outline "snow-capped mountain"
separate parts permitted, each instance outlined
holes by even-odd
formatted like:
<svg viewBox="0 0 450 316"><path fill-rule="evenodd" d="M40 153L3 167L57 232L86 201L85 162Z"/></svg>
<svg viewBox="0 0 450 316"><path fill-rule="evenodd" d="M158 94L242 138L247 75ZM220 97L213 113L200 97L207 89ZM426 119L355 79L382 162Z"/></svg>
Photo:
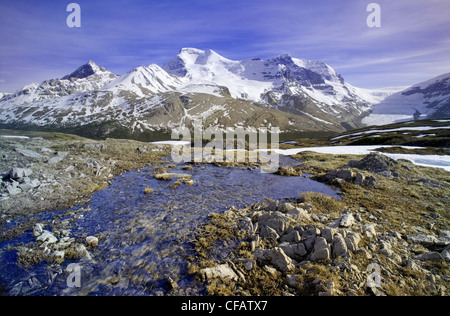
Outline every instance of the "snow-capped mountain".
<svg viewBox="0 0 450 316"><path fill-rule="evenodd" d="M309 115L318 119L334 124L338 121L354 124L370 109L370 104L365 100L359 97L354 87L346 83L340 74L322 61L298 59L287 55L283 55L264 60L257 58L246 59L241 61L235 61L224 58L212 50L204 51L192 48L186 48L181 50L179 54L163 66L166 71L181 78L185 82L192 85L217 85L227 87L233 98L248 100L260 105L278 109L302 116Z"/></svg>
<svg viewBox="0 0 450 316"><path fill-rule="evenodd" d="M93 130L87 135L100 137L109 135L130 136L155 131L169 131L185 125L192 126L193 121L202 119L205 127L213 126L225 129L239 126L246 127L278 127L283 131L321 130L340 131L360 126L362 118L370 113L371 106L391 94L386 100L397 97L394 90L373 91L357 88L345 82L342 76L322 61L298 59L285 54L265 60L254 58L235 61L223 57L211 50L204 51L192 48L186 48L161 67L157 65L140 66L121 76L116 75L91 61L64 77L31 84L12 94L4 95L0 100L0 126L20 128L34 126L86 134L86 130ZM438 87L442 88L441 95L448 93L448 85L441 86L437 80L432 91L425 84L404 92L408 98L420 94L430 102L437 102ZM430 103L427 107L434 107L435 103Z"/></svg>
<svg viewBox="0 0 450 316"><path fill-rule="evenodd" d="M393 94L382 100L378 103L373 105L373 112L367 117L362 120L366 125L382 125L397 122L418 119L446 117L450 117L450 73L448 73L415 85L402 91Z"/></svg>

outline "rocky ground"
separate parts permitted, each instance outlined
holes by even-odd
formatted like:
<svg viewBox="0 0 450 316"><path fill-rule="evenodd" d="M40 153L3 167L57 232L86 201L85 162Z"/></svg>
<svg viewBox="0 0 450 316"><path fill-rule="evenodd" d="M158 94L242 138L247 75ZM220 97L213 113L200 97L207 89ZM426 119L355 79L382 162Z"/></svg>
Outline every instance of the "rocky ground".
<svg viewBox="0 0 450 316"><path fill-rule="evenodd" d="M406 161L394 161L382 155L375 154L367 156L329 155L304 152L295 157L300 162L297 166L280 169L278 174L282 176L294 176L306 174L337 189L342 197L340 201L321 194L311 193L281 201L266 201L240 209L233 208L224 213L210 215L208 222L198 228L194 242L197 254L189 259L189 272L206 283L208 294L219 295L450 295L450 289L450 216L449 212L450 174L442 169L420 167ZM45 260L57 263L67 259L89 258L90 252L101 240L102 236L72 236L70 223L87 210L68 210L72 206L81 205L88 200L92 193L107 186L112 178L128 170L140 168L150 163L160 164L163 157L170 155L170 147L127 140L115 140L95 141L74 136L54 133L27 133L28 138L0 137L0 242L20 236L27 231L32 231L35 247L18 248L18 265L27 266ZM169 173L164 163L155 177L163 179L176 178L190 186L193 180L180 174ZM37 219L33 215L52 210L67 210L64 215L46 222ZM33 278L17 285L17 294L30 293L24 287L32 288ZM173 284L173 295L177 294L177 285Z"/></svg>
<svg viewBox="0 0 450 316"><path fill-rule="evenodd" d="M450 174L443 170L415 166L405 160L397 162L378 154L363 157L326 155L308 152L296 157L303 162L294 170L311 173L313 178L325 182L341 191L341 201L317 193L308 193L288 201L265 201L242 210L232 209L222 214L212 214L207 223L199 228L195 242L198 256L191 258L190 272L208 283L208 293L216 295L383 295L450 295L450 242L448 196L450 192Z"/></svg>
<svg viewBox="0 0 450 316"><path fill-rule="evenodd" d="M109 181L118 175L128 170L140 168L151 163L159 163L162 157L170 155L170 147L163 145L155 145L129 140L108 139L103 141L96 141L66 134L53 133L1 131L0 143L0 241L7 240L20 235L25 231L33 229L36 223L32 215L47 211L62 210L82 204L88 200L92 193L109 185ZM8 224L20 219L11 229L5 230Z"/></svg>

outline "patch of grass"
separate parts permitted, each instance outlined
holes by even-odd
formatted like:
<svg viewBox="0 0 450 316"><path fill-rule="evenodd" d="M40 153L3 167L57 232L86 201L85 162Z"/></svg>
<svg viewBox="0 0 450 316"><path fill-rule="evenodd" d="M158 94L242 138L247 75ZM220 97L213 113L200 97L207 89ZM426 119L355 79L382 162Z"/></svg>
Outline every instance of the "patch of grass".
<svg viewBox="0 0 450 316"><path fill-rule="evenodd" d="M300 203L308 203L315 209L323 212L328 214L333 213L339 213L346 209L347 207L346 203L345 203L325 194L313 192L304 192L300 197Z"/></svg>
<svg viewBox="0 0 450 316"><path fill-rule="evenodd" d="M151 187L147 186L144 190L144 194L149 194L153 193L153 189Z"/></svg>

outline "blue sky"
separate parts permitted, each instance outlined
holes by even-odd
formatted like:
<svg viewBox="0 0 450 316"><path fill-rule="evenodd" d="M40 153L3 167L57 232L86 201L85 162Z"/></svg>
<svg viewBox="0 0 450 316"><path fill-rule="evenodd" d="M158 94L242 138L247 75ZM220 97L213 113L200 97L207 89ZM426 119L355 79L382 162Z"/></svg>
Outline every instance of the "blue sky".
<svg viewBox="0 0 450 316"><path fill-rule="evenodd" d="M342 74L346 81L358 87L371 88L414 84L450 71L450 1L446 0L202 0L129 0L115 1L93 0L0 0L0 92L12 92L31 82L62 77L86 62L91 60L117 74L123 74L138 66L155 63L161 65L177 54L182 47L193 47L201 49L212 49L227 58L237 60L253 57L267 58L286 53L298 58L323 60ZM366 23L367 15L366 8L371 1L381 5L381 28L369 28ZM81 5L81 28L69 28L66 24L68 13L65 8L71 1Z"/></svg>

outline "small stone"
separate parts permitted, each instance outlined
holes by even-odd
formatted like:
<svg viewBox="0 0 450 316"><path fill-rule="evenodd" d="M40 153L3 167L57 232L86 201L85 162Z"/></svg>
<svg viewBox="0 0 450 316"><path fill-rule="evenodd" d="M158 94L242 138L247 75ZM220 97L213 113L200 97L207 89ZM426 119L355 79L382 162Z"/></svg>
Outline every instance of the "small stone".
<svg viewBox="0 0 450 316"><path fill-rule="evenodd" d="M37 242L38 241L46 242L48 246L48 244L52 244L57 242L57 238L50 232L46 230L43 230L42 234L37 238Z"/></svg>
<svg viewBox="0 0 450 316"><path fill-rule="evenodd" d="M177 283L169 276L167 276L166 279L166 285L169 290L173 290L176 291L179 287Z"/></svg>
<svg viewBox="0 0 450 316"><path fill-rule="evenodd" d="M330 259L330 251L328 247L324 248L322 248L317 250L312 254L310 259L314 262L314 261Z"/></svg>
<svg viewBox="0 0 450 316"><path fill-rule="evenodd" d="M365 179L364 175L360 174L362 173L357 173L355 177L354 184L358 185L362 185Z"/></svg>
<svg viewBox="0 0 450 316"><path fill-rule="evenodd" d="M287 272L292 270L295 268L292 262L292 259L288 257L280 247L275 247L273 250L271 258L271 262L274 267L283 272Z"/></svg>
<svg viewBox="0 0 450 316"><path fill-rule="evenodd" d="M239 280L237 275L230 266L229 266L227 262L226 264L219 265L215 267L200 269L200 273L205 280L221 279L222 280L231 280L235 281Z"/></svg>
<svg viewBox="0 0 450 316"><path fill-rule="evenodd" d="M444 261L444 259L439 252L429 252L424 254L419 255L414 258L415 260L426 261L434 261L439 262Z"/></svg>
<svg viewBox="0 0 450 316"><path fill-rule="evenodd" d="M378 225L374 223L369 223L371 224L365 224L363 227L363 231L367 237L373 237L377 236L377 231L376 233L375 227Z"/></svg>
<svg viewBox="0 0 450 316"><path fill-rule="evenodd" d="M279 238L279 236L276 231L272 228L268 226L264 226L266 227L262 227L261 232L260 234L261 238L272 239L273 241L277 241Z"/></svg>
<svg viewBox="0 0 450 316"><path fill-rule="evenodd" d="M14 168L10 170L9 175L11 179L17 179L27 177L29 177L33 172L31 169L27 168Z"/></svg>
<svg viewBox="0 0 450 316"><path fill-rule="evenodd" d="M37 238L38 237L43 233L43 225L39 223L38 223L34 226L33 231L33 236Z"/></svg>
<svg viewBox="0 0 450 316"><path fill-rule="evenodd" d="M332 247L333 251L332 251L334 259L335 258L348 256L348 250L344 237L340 234L336 234L333 239L333 243Z"/></svg>
<svg viewBox="0 0 450 316"><path fill-rule="evenodd" d="M336 175L336 177L344 180L348 182L351 182L353 178L353 172L351 170L347 170L343 169L345 170L339 170Z"/></svg>
<svg viewBox="0 0 450 316"><path fill-rule="evenodd" d="M55 262L60 263L62 263L64 261L65 251L63 250L59 251L57 251L53 252L52 256L55 261Z"/></svg>
<svg viewBox="0 0 450 316"><path fill-rule="evenodd" d="M290 217L296 220L305 220L310 221L311 219L311 215L305 210L301 208L293 208L286 214L290 216Z"/></svg>
<svg viewBox="0 0 450 316"><path fill-rule="evenodd" d="M345 213L341 218L339 225L341 227L348 228L352 226L355 222L355 218L353 217L352 213Z"/></svg>
<svg viewBox="0 0 450 316"><path fill-rule="evenodd" d="M93 247L93 248L98 246L98 242L99 242L97 237L92 236L88 236L87 238L86 236L86 245L89 247Z"/></svg>

